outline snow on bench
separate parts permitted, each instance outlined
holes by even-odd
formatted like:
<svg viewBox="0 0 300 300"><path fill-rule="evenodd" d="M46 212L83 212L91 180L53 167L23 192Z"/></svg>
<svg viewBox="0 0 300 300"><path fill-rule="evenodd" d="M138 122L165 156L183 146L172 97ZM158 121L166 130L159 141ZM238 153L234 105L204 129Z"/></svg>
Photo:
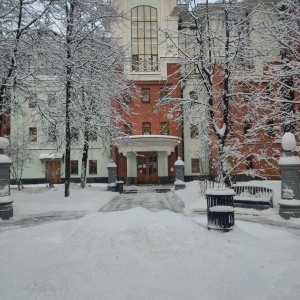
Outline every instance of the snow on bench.
<svg viewBox="0 0 300 300"><path fill-rule="evenodd" d="M273 204L274 192L272 189L264 187L248 185L234 185L230 188L234 190L236 195L232 198L234 198L234 203L245 204L267 205L268 205L273 208Z"/></svg>

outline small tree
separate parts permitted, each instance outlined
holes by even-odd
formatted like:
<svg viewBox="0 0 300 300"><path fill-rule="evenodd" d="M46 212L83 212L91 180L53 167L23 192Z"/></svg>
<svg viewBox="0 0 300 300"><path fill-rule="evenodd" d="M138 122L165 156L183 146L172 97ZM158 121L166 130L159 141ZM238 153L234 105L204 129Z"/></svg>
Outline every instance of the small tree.
<svg viewBox="0 0 300 300"><path fill-rule="evenodd" d="M8 154L12 160L11 171L11 175L13 179L14 179L19 190L23 189L22 178L24 170L31 163L32 159L32 153L29 147L30 143L35 137L29 135L28 128L28 124L24 121L23 114L15 105L15 108L12 113L14 117L14 123L12 127L14 128L9 138L10 142L9 146L7 149Z"/></svg>

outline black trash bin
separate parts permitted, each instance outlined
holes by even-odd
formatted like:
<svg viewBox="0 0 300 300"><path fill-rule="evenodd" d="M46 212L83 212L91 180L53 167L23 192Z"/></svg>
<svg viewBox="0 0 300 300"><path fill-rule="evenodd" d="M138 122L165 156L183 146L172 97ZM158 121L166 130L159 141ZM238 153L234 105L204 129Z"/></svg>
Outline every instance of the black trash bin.
<svg viewBox="0 0 300 300"><path fill-rule="evenodd" d="M208 229L220 229L226 231L234 228L235 223L234 218L234 201L233 197L235 193L233 189L223 188L218 188L214 189L206 190L207 207L207 211Z"/></svg>
<svg viewBox="0 0 300 300"><path fill-rule="evenodd" d="M1 201L1 198L0 201L0 218L4 220L8 220L9 218L13 217L13 207L12 205L13 201Z"/></svg>
<svg viewBox="0 0 300 300"><path fill-rule="evenodd" d="M116 181L117 186L117 190L120 194L123 193L123 189L124 181Z"/></svg>

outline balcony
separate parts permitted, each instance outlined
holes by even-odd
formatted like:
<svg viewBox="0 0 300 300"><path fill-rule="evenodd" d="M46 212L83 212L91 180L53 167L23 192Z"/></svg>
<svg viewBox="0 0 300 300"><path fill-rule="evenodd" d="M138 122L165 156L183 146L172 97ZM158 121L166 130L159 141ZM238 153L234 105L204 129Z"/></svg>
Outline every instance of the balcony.
<svg viewBox="0 0 300 300"><path fill-rule="evenodd" d="M138 60L133 62L132 65L132 72L156 72L160 71L159 68L159 63L150 59L145 59L147 60L141 59Z"/></svg>

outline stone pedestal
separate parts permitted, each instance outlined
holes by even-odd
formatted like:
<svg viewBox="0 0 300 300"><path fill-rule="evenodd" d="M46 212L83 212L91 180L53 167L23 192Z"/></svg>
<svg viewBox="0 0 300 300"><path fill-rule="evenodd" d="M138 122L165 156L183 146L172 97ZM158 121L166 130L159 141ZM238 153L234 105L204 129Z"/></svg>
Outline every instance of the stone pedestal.
<svg viewBox="0 0 300 300"><path fill-rule="evenodd" d="M281 169L282 173L281 180L281 199L285 199L286 200L291 199L295 199L300 200L299 176L300 162L300 157L288 156L286 157L281 157L279 161L279 165Z"/></svg>
<svg viewBox="0 0 300 300"><path fill-rule="evenodd" d="M180 157L177 158L179 159L175 162L176 178L176 179L174 183L175 187L175 190L184 189L186 185L184 181L184 165L185 165L183 161L182 161Z"/></svg>
<svg viewBox="0 0 300 300"><path fill-rule="evenodd" d="M8 219L13 216L13 211L12 202L10 195L10 169L12 162L10 158L6 155L4 154L4 150L8 147L9 143L9 141L5 138L0 137L0 218L4 219Z"/></svg>
<svg viewBox="0 0 300 300"><path fill-rule="evenodd" d="M111 162L107 165L108 173L108 183L107 190L110 191L114 191L115 193L117 186L117 182L116 184L117 178L117 166L111 159Z"/></svg>
<svg viewBox="0 0 300 300"><path fill-rule="evenodd" d="M290 132L286 132L283 136L282 141L282 146L285 151L285 156L282 156L279 160L279 165L282 171L281 182L281 199L279 202L280 207L285 209L286 208L299 207L300 197L299 179L300 159L298 156L293 156L292 153L296 147L296 140L294 135Z"/></svg>

